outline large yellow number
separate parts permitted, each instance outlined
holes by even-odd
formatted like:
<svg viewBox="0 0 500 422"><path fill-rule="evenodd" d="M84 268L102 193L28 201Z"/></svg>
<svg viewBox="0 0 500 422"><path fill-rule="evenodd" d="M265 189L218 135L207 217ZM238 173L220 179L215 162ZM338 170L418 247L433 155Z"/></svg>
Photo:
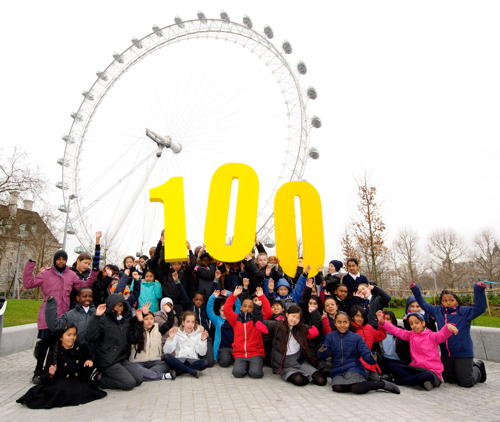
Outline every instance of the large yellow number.
<svg viewBox="0 0 500 422"><path fill-rule="evenodd" d="M165 261L170 262L187 261L186 234L186 222L184 196L183 177L173 177L163 184L150 190L150 202L162 202L164 206L164 228L165 248L164 246Z"/></svg>
<svg viewBox="0 0 500 422"><path fill-rule="evenodd" d="M207 251L217 260L227 262L236 262L241 260L250 253L254 245L257 219L259 184L257 174L250 166L239 163L230 163L219 167L212 177L210 188L207 210L204 237ZM238 179L239 183L238 191L234 232L231 245L226 244L226 236L232 183L233 179Z"/></svg>
<svg viewBox="0 0 500 422"><path fill-rule="evenodd" d="M274 220L275 230L276 252L280 260L280 264L286 274L295 277L298 260L298 249L296 227L296 221L294 201L297 195L300 199L300 204L302 228L302 240L304 255L303 267L310 266L309 276L314 277L317 273L318 266L322 266L324 262L324 236L320 196L314 187L306 181L295 181L284 184L277 192L274 203Z"/></svg>

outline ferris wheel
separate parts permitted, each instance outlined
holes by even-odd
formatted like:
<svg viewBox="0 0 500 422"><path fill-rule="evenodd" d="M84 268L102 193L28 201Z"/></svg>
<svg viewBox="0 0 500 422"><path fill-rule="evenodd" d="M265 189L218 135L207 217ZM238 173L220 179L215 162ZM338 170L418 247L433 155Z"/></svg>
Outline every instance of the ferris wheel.
<svg viewBox="0 0 500 422"><path fill-rule="evenodd" d="M288 40L274 45L275 33L269 25L264 26L261 34L247 15L239 24L222 11L219 18L209 18L199 11L196 19L186 20L176 17L173 24L163 27L153 26L152 32L142 38L133 38L130 46L121 52L113 54L113 60L104 70L97 72L97 78L90 88L82 93L83 99L77 111L73 113L70 132L62 138L65 142L64 157L56 161L62 166L62 180L55 185L62 190L64 202L58 209L66 213L64 247L67 234L75 235L75 252L92 251L95 231L104 230L105 249L115 257L146 251L156 243L163 221L162 205L149 202L148 191L175 176L184 176L188 237L201 243L209 182L216 168L227 162L242 162L253 166L260 178L258 237L269 247L273 247L273 201L276 190L287 181L302 180L307 160L319 158L318 148L310 146L310 130L321 127L321 118L309 114L309 104L318 97L315 88L302 86L308 76L304 61L292 61L292 45Z"/></svg>

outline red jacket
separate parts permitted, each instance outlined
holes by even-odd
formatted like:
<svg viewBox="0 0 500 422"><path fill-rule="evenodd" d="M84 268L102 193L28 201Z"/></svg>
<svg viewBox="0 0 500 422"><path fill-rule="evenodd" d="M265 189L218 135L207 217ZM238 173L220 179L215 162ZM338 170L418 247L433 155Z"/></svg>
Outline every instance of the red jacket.
<svg viewBox="0 0 500 422"><path fill-rule="evenodd" d="M371 351L374 343L381 341L386 338L386 331L382 328L377 329L373 328L370 324L365 324L363 327L353 322L352 325L356 328L356 333L360 335L363 339ZM381 373L381 371L377 363L373 365L366 363L361 357L360 359L366 369L374 372Z"/></svg>
<svg viewBox="0 0 500 422"><path fill-rule="evenodd" d="M234 312L233 308L236 298L232 293L224 304L224 312L227 320L233 329L234 332L233 353L234 358L250 358L256 356L265 356L262 334L255 326L253 321L251 321L244 323L238 320L238 315ZM269 301L263 294L260 298L262 302L262 311L263 319L270 319L272 315L272 310Z"/></svg>

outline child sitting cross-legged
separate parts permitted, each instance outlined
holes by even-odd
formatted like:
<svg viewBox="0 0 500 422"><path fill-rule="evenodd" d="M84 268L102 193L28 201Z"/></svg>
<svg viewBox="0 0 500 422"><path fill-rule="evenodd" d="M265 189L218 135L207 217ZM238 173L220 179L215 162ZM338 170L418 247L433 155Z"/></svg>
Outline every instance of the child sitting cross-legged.
<svg viewBox="0 0 500 422"><path fill-rule="evenodd" d="M178 375L187 373L196 378L200 376L202 371L208 367L208 361L203 358L207 353L207 344L208 332L201 326L197 323L194 311L185 311L181 318L181 324L179 328L173 326L169 331L169 336L164 345L165 360L170 369L174 369Z"/></svg>
<svg viewBox="0 0 500 422"><path fill-rule="evenodd" d="M441 328L438 332L433 332L426 328L424 317L419 313L411 313L407 318L411 328L411 331L404 330L396 327L385 319L383 311L378 311L376 315L380 326L393 335L403 340L409 341L412 360L408 366L397 362L393 362L388 364L389 369L395 379L395 383L401 385L418 385L428 390L441 384L443 365L440 358L438 345L444 342L453 334L458 335L458 329L453 324L447 324Z"/></svg>

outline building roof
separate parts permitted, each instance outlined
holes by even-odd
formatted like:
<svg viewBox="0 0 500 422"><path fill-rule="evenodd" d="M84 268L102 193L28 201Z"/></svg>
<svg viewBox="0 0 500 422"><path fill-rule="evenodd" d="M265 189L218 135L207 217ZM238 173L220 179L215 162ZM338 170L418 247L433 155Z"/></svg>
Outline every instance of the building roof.
<svg viewBox="0 0 500 422"><path fill-rule="evenodd" d="M23 225L27 233L34 237L37 236L47 236L46 240L48 243L59 244L60 243L44 222L38 213L34 211L17 208L15 217L12 218L9 211L9 206L5 205L0 205L0 237L17 238L19 234L21 226Z"/></svg>

